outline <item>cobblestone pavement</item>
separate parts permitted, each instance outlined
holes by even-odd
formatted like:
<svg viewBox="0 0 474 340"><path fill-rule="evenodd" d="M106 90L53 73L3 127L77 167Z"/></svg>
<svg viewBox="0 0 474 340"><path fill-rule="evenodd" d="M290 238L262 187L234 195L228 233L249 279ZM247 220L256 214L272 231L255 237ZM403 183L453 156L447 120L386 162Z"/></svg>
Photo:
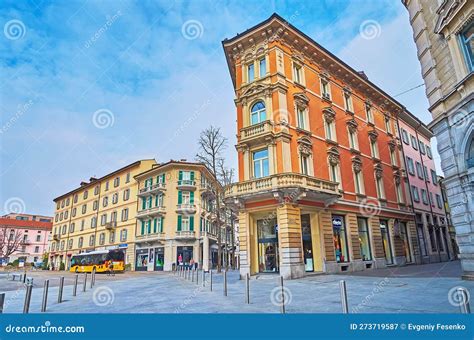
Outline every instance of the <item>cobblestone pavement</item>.
<svg viewBox="0 0 474 340"><path fill-rule="evenodd" d="M206 273L206 286L202 287L202 277L199 278L199 284L170 273L132 273L118 274L114 277L97 274L96 285L91 289L88 282L86 292L82 291L83 274L80 277L77 297L72 296L74 274L65 273L66 281L62 303L57 303L58 289L57 284L53 284L49 291L48 307L47 312L52 313L280 313L281 290L277 275L259 275L250 279L250 304L245 303L245 282L239 279L238 271L229 271L228 276L228 296L223 295L223 274L213 274L213 291L210 291L210 276ZM301 279L284 281L284 288L287 313L341 313L339 281L346 280L348 292L349 310L354 313L459 313L459 308L454 301L453 288L460 286L464 287L474 295L474 282L461 280L455 273L459 272L459 262L403 267L407 269L373 270L367 276L357 272L346 275L314 275ZM25 292L25 287L22 283L7 281L6 275L0 274L0 292L6 291L5 313L22 313ZM64 273L32 273L35 281L31 302L30 313L39 313L42 295L42 280L49 278L51 282L59 282L59 276Z"/></svg>

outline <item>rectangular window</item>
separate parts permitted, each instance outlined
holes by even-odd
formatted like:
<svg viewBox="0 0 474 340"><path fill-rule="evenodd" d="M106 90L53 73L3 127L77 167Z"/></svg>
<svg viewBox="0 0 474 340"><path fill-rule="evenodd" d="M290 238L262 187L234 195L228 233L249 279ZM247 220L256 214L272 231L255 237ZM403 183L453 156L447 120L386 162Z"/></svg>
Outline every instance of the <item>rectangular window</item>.
<svg viewBox="0 0 474 340"><path fill-rule="evenodd" d="M433 206L434 208L435 204L434 197L432 192L429 192L430 202L431 206Z"/></svg>
<svg viewBox="0 0 474 340"><path fill-rule="evenodd" d="M385 117L385 126L387 133L392 134L391 123L391 122L389 117Z"/></svg>
<svg viewBox="0 0 474 340"><path fill-rule="evenodd" d="M417 174L420 179L424 179L423 170L422 166L420 162L416 162L416 168Z"/></svg>
<svg viewBox="0 0 474 340"><path fill-rule="evenodd" d="M428 196L427 191L425 189L421 189L422 200L423 204L428 205L429 205Z"/></svg>
<svg viewBox="0 0 474 340"><path fill-rule="evenodd" d="M432 154L430 146L426 145L426 151L428 158L432 159Z"/></svg>
<svg viewBox="0 0 474 340"><path fill-rule="evenodd" d="M393 264L393 255L391 245L390 233L388 223L388 221L384 220L380 220L380 227L382 238L383 244L383 248L387 265Z"/></svg>
<svg viewBox="0 0 474 340"><path fill-rule="evenodd" d="M354 178L355 188L355 192L358 194L363 194L364 191L363 190L362 173L360 172L354 172Z"/></svg>
<svg viewBox="0 0 474 340"><path fill-rule="evenodd" d="M402 191L402 187L400 183L395 183L396 187L397 201L400 203L404 203L403 193Z"/></svg>
<svg viewBox="0 0 474 340"><path fill-rule="evenodd" d="M293 63L293 70L294 82L299 83L297 84L302 84L302 68L301 66L296 64L297 63Z"/></svg>
<svg viewBox="0 0 474 340"><path fill-rule="evenodd" d="M254 65L253 63L248 65L247 66L247 75L248 81L249 83L253 81L254 81Z"/></svg>
<svg viewBox="0 0 474 340"><path fill-rule="evenodd" d="M377 141L374 141L370 140L370 144L371 148L372 157L377 158L379 158L379 155Z"/></svg>
<svg viewBox="0 0 474 340"><path fill-rule="evenodd" d="M120 183L120 178L118 177L117 176L114 180L114 187L118 187Z"/></svg>
<svg viewBox="0 0 474 340"><path fill-rule="evenodd" d="M302 174L309 175L309 163L308 156L306 155L301 155L301 170Z"/></svg>
<svg viewBox="0 0 474 340"><path fill-rule="evenodd" d="M416 202L420 202L419 192L418 188L412 185L411 187L413 196L413 200Z"/></svg>
<svg viewBox="0 0 474 340"><path fill-rule="evenodd" d="M409 157L405 158L407 159L407 165L409 174L414 175L415 175L415 170L414 163L413 159L412 159Z"/></svg>
<svg viewBox="0 0 474 340"><path fill-rule="evenodd" d="M421 141L419 141L419 147L420 151L423 155L426 154L425 144Z"/></svg>
<svg viewBox="0 0 474 340"><path fill-rule="evenodd" d="M333 120L330 122L329 122L325 119L324 118L325 131L326 135L326 139L334 141L336 141L335 121Z"/></svg>
<svg viewBox="0 0 474 340"><path fill-rule="evenodd" d="M472 22L460 35L460 40L464 55L467 67L470 72L474 71L474 25Z"/></svg>
<svg viewBox="0 0 474 340"><path fill-rule="evenodd" d="M396 150L389 150L390 154L391 164L395 166L397 166L398 165L396 156L395 151Z"/></svg>
<svg viewBox="0 0 474 340"><path fill-rule="evenodd" d="M364 261L368 261L372 260L372 259L369 230L368 225L367 219L359 217L357 218L360 248L362 259Z"/></svg>
<svg viewBox="0 0 474 340"><path fill-rule="evenodd" d="M371 106L367 104L365 107L367 119L367 123L368 122L373 124L374 122L373 114Z"/></svg>
<svg viewBox="0 0 474 340"><path fill-rule="evenodd" d="M429 174L428 170L426 166L423 166L424 179L428 182L430 182Z"/></svg>
<svg viewBox="0 0 474 340"><path fill-rule="evenodd" d="M409 144L409 139L407 131L403 129L401 129L402 139L405 144Z"/></svg>
<svg viewBox="0 0 474 340"><path fill-rule="evenodd" d="M349 144L350 148L357 150L358 150L358 143L357 134L349 129L348 130Z"/></svg>
<svg viewBox="0 0 474 340"><path fill-rule="evenodd" d="M346 92L344 92L344 97L345 107L346 111L351 112L353 112L353 106L352 97L350 93Z"/></svg>
<svg viewBox="0 0 474 340"><path fill-rule="evenodd" d="M440 195L438 194L436 194L436 199L438 208L440 208L441 210L443 203L442 205L442 200Z"/></svg>
<svg viewBox="0 0 474 340"><path fill-rule="evenodd" d="M327 80L323 79L321 79L321 93L322 97L326 99L330 99L330 97L329 82Z"/></svg>
<svg viewBox="0 0 474 340"><path fill-rule="evenodd" d="M341 263L349 262L348 245L347 237L344 220L344 217L342 216L333 215L332 218L333 234L336 262Z"/></svg>
<svg viewBox="0 0 474 340"><path fill-rule="evenodd" d="M253 174L255 178L259 178L269 176L269 164L268 149L264 149L259 151L253 152Z"/></svg>
<svg viewBox="0 0 474 340"><path fill-rule="evenodd" d="M411 143L412 147L416 150L418 150L418 143L416 137L412 135L410 135L411 139Z"/></svg>
<svg viewBox="0 0 474 340"><path fill-rule="evenodd" d="M301 129L306 129L305 114L305 109L299 108L298 106L297 111L297 127Z"/></svg>
<svg viewBox="0 0 474 340"><path fill-rule="evenodd" d="M432 170L431 171L432 183L436 185L438 184L436 171Z"/></svg>
<svg viewBox="0 0 474 340"><path fill-rule="evenodd" d="M266 73L266 60L265 58L261 58L259 62L259 66L260 78L261 78L265 77Z"/></svg>
<svg viewBox="0 0 474 340"><path fill-rule="evenodd" d="M376 187L378 198L382 198L383 199L385 198L384 187L383 181L383 177L377 178L376 176Z"/></svg>
<svg viewBox="0 0 474 340"><path fill-rule="evenodd" d="M339 169L337 164L330 164L329 167L330 173L330 177L331 181L336 182L340 182L339 179Z"/></svg>

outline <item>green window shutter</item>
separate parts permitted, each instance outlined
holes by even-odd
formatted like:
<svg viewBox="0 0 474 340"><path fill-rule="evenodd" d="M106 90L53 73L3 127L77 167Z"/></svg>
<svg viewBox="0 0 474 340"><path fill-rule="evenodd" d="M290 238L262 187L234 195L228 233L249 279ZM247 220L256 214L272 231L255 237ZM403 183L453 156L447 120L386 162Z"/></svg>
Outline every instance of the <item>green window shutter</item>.
<svg viewBox="0 0 474 340"><path fill-rule="evenodd" d="M194 171L191 171L190 174L190 178L192 182L194 179Z"/></svg>
<svg viewBox="0 0 474 340"><path fill-rule="evenodd" d="M148 220L147 223L147 231L149 235L151 232L151 220Z"/></svg>
<svg viewBox="0 0 474 340"><path fill-rule="evenodd" d="M158 194L155 198L155 207L158 207L159 205L159 198Z"/></svg>
<svg viewBox="0 0 474 340"><path fill-rule="evenodd" d="M148 199L148 207L151 208L152 206L152 197L151 195Z"/></svg>
<svg viewBox="0 0 474 340"><path fill-rule="evenodd" d="M182 204L182 192L180 191L178 191L178 204Z"/></svg>
<svg viewBox="0 0 474 340"><path fill-rule="evenodd" d="M183 171L180 170L179 173L179 179L178 177L179 181L182 181L183 177Z"/></svg>
<svg viewBox="0 0 474 340"><path fill-rule="evenodd" d="M165 183L165 174L163 174L161 175L162 179L162 183Z"/></svg>
<svg viewBox="0 0 474 340"><path fill-rule="evenodd" d="M177 230L180 231L181 231L182 223L182 217L183 216L179 215L177 217Z"/></svg>
<svg viewBox="0 0 474 340"><path fill-rule="evenodd" d="M142 198L142 210L145 210L146 208L146 198Z"/></svg>
<svg viewBox="0 0 474 340"><path fill-rule="evenodd" d="M202 233L203 229L203 219L204 218L200 217L200 230Z"/></svg>
<svg viewBox="0 0 474 340"><path fill-rule="evenodd" d="M153 228L155 234L157 231L157 220L155 217L154 222L154 230Z"/></svg>
<svg viewBox="0 0 474 340"><path fill-rule="evenodd" d="M190 193L190 204L194 204L194 193L192 190Z"/></svg>
<svg viewBox="0 0 474 340"><path fill-rule="evenodd" d="M149 185L152 186L153 184L153 178L150 178L149 181Z"/></svg>
<svg viewBox="0 0 474 340"><path fill-rule="evenodd" d="M194 230L194 216L190 216L189 219L189 230L192 231Z"/></svg>
<svg viewBox="0 0 474 340"><path fill-rule="evenodd" d="M143 221L141 221L141 235L144 235L145 231L145 222Z"/></svg>
<svg viewBox="0 0 474 340"><path fill-rule="evenodd" d="M160 227L159 232L163 232L164 224L164 217L162 216L160 220Z"/></svg>

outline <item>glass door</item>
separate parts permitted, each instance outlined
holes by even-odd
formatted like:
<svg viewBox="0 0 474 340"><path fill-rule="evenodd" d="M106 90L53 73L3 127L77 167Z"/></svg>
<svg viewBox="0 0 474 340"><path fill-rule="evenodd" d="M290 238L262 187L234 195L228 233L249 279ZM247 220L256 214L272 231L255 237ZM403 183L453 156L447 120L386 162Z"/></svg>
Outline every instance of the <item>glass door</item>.
<svg viewBox="0 0 474 340"><path fill-rule="evenodd" d="M407 263L412 263L413 261L410 245L409 236L406 222L400 222L400 233L403 243L405 252L406 260Z"/></svg>
<svg viewBox="0 0 474 340"><path fill-rule="evenodd" d="M384 220L380 220L380 226L384 252L385 256L386 262L388 265L393 264L393 256L391 246L390 236L389 234L388 221Z"/></svg>
<svg viewBox="0 0 474 340"><path fill-rule="evenodd" d="M278 241L278 227L275 219L258 220L257 223L258 245L259 267L259 272L264 273L274 273L279 271Z"/></svg>
<svg viewBox="0 0 474 340"><path fill-rule="evenodd" d="M155 257L154 270L157 271L162 271L164 266L164 248L162 247L158 247L160 248L155 248Z"/></svg>
<svg viewBox="0 0 474 340"><path fill-rule="evenodd" d="M306 272L313 272L314 270L313 254L312 243L311 233L310 214L301 215L302 239L305 269Z"/></svg>

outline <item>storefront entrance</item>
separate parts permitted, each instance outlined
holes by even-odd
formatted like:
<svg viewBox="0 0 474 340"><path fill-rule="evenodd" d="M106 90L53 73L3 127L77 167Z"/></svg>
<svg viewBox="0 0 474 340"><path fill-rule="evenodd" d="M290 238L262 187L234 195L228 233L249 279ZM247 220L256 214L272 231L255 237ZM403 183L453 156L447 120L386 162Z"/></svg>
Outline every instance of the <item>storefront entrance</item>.
<svg viewBox="0 0 474 340"><path fill-rule="evenodd" d="M178 246L177 249L177 263L179 264L183 264L188 267L190 261L193 257L193 247L191 246Z"/></svg>
<svg viewBox="0 0 474 340"><path fill-rule="evenodd" d="M155 248L155 253L154 270L157 271L163 271L164 263L164 248L162 247L157 247L159 248Z"/></svg>
<svg viewBox="0 0 474 340"><path fill-rule="evenodd" d="M135 270L138 271L147 271L148 264L149 260L149 250L147 249L140 249L136 250L136 257Z"/></svg>
<svg viewBox="0 0 474 340"><path fill-rule="evenodd" d="M302 238L303 246L304 259L305 269L306 272L313 272L314 270L312 239L311 233L311 229L310 214L301 215Z"/></svg>
<svg viewBox="0 0 474 340"><path fill-rule="evenodd" d="M411 251L409 236L406 222L399 222L400 230L400 236L403 242L404 250L407 264L408 263L412 263L413 259Z"/></svg>
<svg viewBox="0 0 474 340"><path fill-rule="evenodd" d="M259 268L259 272L264 273L275 273L279 271L278 241L278 227L276 219L267 219L263 220L258 220L257 223L258 247Z"/></svg>
<svg viewBox="0 0 474 340"><path fill-rule="evenodd" d="M380 220L380 226L383 245L384 252L387 266L388 265L394 264L392 249L391 245L390 234L387 220Z"/></svg>

